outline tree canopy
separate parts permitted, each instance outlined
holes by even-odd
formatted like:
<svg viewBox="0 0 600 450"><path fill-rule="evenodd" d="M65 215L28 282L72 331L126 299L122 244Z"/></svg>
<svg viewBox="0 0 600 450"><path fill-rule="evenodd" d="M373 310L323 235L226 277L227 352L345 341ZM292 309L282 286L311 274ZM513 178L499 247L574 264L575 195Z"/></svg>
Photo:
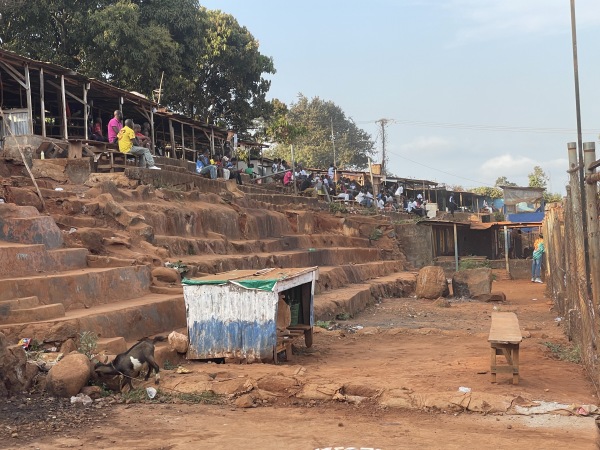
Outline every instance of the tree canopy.
<svg viewBox="0 0 600 450"><path fill-rule="evenodd" d="M529 183L529 187L546 188L549 178L540 166L535 166L532 172L528 174Z"/></svg>
<svg viewBox="0 0 600 450"><path fill-rule="evenodd" d="M352 119L347 117L341 108L331 101L325 101L317 97L310 100L300 93L297 102L284 108L280 101L273 102L273 114L267 126L267 134L276 144L272 152L274 156L279 156L289 160L290 156L290 149L288 144L293 143L295 151L295 159L302 162L309 167L327 167L335 161L337 167L349 169L363 169L367 167L368 157L373 154L374 144L369 134L357 126Z"/></svg>
<svg viewBox="0 0 600 450"><path fill-rule="evenodd" d="M271 83L263 75L275 73L272 58L260 54L258 42L246 28L239 25L233 16L201 7L198 0L28 0L25 7L3 10L0 19L0 40L2 47L32 58L65 66L87 76L102 79L124 89L137 91L148 96L159 86L164 72L163 95L161 103L199 120L237 128L242 134L255 118L267 113L269 105L265 98Z"/></svg>

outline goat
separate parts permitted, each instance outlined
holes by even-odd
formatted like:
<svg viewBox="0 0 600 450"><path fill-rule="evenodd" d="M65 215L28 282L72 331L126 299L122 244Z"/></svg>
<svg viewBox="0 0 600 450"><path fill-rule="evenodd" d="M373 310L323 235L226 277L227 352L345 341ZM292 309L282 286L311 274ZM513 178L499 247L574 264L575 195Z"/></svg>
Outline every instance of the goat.
<svg viewBox="0 0 600 450"><path fill-rule="evenodd" d="M119 390L120 393L127 383L133 390L132 379L139 375L144 364L148 363L148 371L145 377L146 382L149 378L150 374L154 369L155 375L155 384L159 384L160 378L159 367L154 358L155 343L167 340L165 336L158 336L152 339L146 338L141 340L125 352L117 355L112 362L105 364L98 362L94 369L96 374L109 376L122 375Z"/></svg>

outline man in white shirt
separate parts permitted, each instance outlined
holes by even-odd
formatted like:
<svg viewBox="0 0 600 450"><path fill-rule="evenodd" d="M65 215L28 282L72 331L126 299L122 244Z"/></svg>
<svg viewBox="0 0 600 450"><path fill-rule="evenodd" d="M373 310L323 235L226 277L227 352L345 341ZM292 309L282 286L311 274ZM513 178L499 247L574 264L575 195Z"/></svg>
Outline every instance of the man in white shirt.
<svg viewBox="0 0 600 450"><path fill-rule="evenodd" d="M334 177L336 168L335 167L333 163L331 163L329 168L328 169L328 175L333 181Z"/></svg>

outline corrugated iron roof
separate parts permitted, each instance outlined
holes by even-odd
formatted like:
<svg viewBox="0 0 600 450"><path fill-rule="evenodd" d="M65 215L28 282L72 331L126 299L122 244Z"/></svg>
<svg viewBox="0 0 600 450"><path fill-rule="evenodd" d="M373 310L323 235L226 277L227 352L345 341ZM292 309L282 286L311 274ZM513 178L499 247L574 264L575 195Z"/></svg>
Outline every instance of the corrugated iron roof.
<svg viewBox="0 0 600 450"><path fill-rule="evenodd" d="M192 282L216 282L220 281L224 282L233 281L240 282L258 280L275 280L280 281L294 278L313 271L318 270L318 266L303 268L271 268L259 270L235 270L207 276L188 279Z"/></svg>

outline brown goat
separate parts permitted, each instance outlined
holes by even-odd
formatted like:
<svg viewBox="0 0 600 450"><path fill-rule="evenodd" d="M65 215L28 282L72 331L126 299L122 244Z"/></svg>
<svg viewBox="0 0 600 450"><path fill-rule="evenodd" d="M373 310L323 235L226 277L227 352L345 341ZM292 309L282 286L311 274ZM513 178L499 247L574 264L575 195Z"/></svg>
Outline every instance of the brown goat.
<svg viewBox="0 0 600 450"><path fill-rule="evenodd" d="M155 343L167 340L165 336L158 336L152 339L146 338L141 340L125 352L117 355L112 362L105 364L98 362L95 366L95 373L99 375L114 376L120 374L122 378L120 384L119 391L120 393L125 385L129 383L130 389L133 389L132 379L139 376L144 364L148 363L148 371L145 377L146 382L148 380L152 369L155 373L155 384L159 384L160 378L159 371L159 367L154 358Z"/></svg>

